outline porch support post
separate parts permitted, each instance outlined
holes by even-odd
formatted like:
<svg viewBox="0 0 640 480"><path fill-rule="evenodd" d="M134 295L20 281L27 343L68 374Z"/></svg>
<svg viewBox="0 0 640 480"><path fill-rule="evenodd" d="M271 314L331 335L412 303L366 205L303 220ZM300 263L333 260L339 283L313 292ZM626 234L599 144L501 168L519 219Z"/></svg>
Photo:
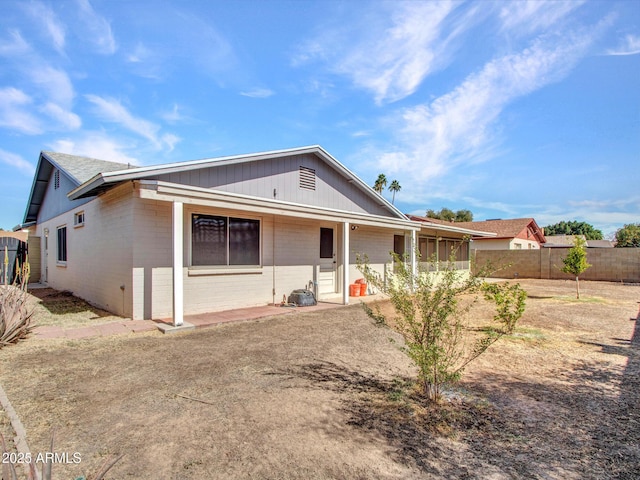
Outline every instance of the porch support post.
<svg viewBox="0 0 640 480"><path fill-rule="evenodd" d="M173 324L175 327L183 325L184 315L183 254L183 239L184 211L182 202L173 202L172 208L173 246Z"/></svg>
<svg viewBox="0 0 640 480"><path fill-rule="evenodd" d="M349 270L350 266L349 261L349 246L350 226L350 222L343 222L343 250L342 254L343 262L343 283L342 287L343 295L343 304L346 305L349 303Z"/></svg>
<svg viewBox="0 0 640 480"><path fill-rule="evenodd" d="M411 242L410 240L411 245L410 256L411 268L413 279L417 274L417 266L416 245L417 247L416 240L416 231L412 229L411 234Z"/></svg>

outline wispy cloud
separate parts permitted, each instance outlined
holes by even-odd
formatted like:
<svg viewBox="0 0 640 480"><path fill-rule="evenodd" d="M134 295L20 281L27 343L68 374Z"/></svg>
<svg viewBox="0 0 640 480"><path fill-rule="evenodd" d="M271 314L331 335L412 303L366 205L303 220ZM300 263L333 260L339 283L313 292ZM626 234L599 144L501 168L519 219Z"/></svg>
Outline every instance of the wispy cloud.
<svg viewBox="0 0 640 480"><path fill-rule="evenodd" d="M24 39L18 30L9 30L9 39L0 39L0 55L10 57L22 56L30 52L31 48L27 42Z"/></svg>
<svg viewBox="0 0 640 480"><path fill-rule="evenodd" d="M305 43L292 60L293 65L301 65L313 61L323 61L330 70L349 78L358 87L371 92L377 104L397 101L414 93L425 77L450 63L452 40L466 30L474 21L469 15L464 23L449 16L457 7L458 3L447 2L412 2L393 4L397 7L393 12L381 11L362 15L359 22L351 21L349 29L323 31L317 37Z"/></svg>
<svg viewBox="0 0 640 480"><path fill-rule="evenodd" d="M378 157L378 169L390 173L400 172L410 179L417 190L426 181L443 175L455 166L465 163L483 161L491 158L498 142L497 131L500 116L506 106L515 100L564 77L585 54L595 37L588 33L567 32L560 38L537 39L530 46L515 54L509 54L492 60L476 73L472 74L454 90L437 98L431 102L402 110L392 129L399 131L398 149L384 152Z"/></svg>
<svg viewBox="0 0 640 480"><path fill-rule="evenodd" d="M640 35L633 35L629 34L624 37L619 46L615 49L611 49L607 51L607 55L631 55L640 54Z"/></svg>
<svg viewBox="0 0 640 480"><path fill-rule="evenodd" d="M542 29L546 29L568 15L575 9L585 3L585 0L570 1L562 1L518 0L520 1L505 2L500 10L499 17L502 24L502 29L521 35L530 34Z"/></svg>
<svg viewBox="0 0 640 480"><path fill-rule="evenodd" d="M41 23L44 27L44 31L49 35L54 48L63 55L65 46L65 28L51 8L51 7L41 2L34 1L25 4L27 10L37 23Z"/></svg>
<svg viewBox="0 0 640 480"><path fill-rule="evenodd" d="M32 176L34 174L35 168L31 163L25 160L19 155L0 149L0 162L10 166L16 169L22 173L28 176Z"/></svg>
<svg viewBox="0 0 640 480"><path fill-rule="evenodd" d="M180 108L175 102L172 109L161 114L162 119L171 124L175 124L185 120L187 117L181 113Z"/></svg>
<svg viewBox="0 0 640 480"><path fill-rule="evenodd" d="M42 132L42 127L38 118L32 114L30 106L33 103L31 97L26 94L21 90L11 87L0 89L0 126L28 134L38 134Z"/></svg>
<svg viewBox="0 0 640 480"><path fill-rule="evenodd" d="M82 27L87 31L86 40L94 45L98 53L110 55L116 52L117 48L115 39L113 35L110 23L102 16L95 11L89 0L76 0L79 7L79 11L82 22Z"/></svg>
<svg viewBox="0 0 640 480"><path fill-rule="evenodd" d="M29 68L25 73L39 90L43 91L47 99L64 107L70 107L75 96L74 87L67 73L63 70L50 66L45 63L38 66L38 68Z"/></svg>
<svg viewBox="0 0 640 480"><path fill-rule="evenodd" d="M159 143L157 134L160 129L159 126L149 121L139 118L133 116L118 100L110 98L105 98L95 95L88 94L84 97L91 102L95 106L98 113L103 119L118 124L158 145Z"/></svg>
<svg viewBox="0 0 640 480"><path fill-rule="evenodd" d="M247 91L240 91L240 95L252 98L267 98L272 96L276 93L269 89L263 88L257 88Z"/></svg>
<svg viewBox="0 0 640 480"><path fill-rule="evenodd" d="M48 102L40 109L51 118L57 121L57 123L67 130L76 130L82 126L82 120L78 115L66 109L65 109L54 103Z"/></svg>
<svg viewBox="0 0 640 480"><path fill-rule="evenodd" d="M136 159L125 152L129 147L101 132L85 131L82 135L76 138L59 139L47 146L53 151L96 158L124 163L137 164L139 163Z"/></svg>
<svg viewBox="0 0 640 480"><path fill-rule="evenodd" d="M111 98L105 98L95 95L85 95L85 98L94 105L99 116L108 121L118 124L152 142L156 148L160 148L164 145L172 150L180 138L171 134L159 135L160 128L157 124L141 118L136 117L129 112L118 100Z"/></svg>

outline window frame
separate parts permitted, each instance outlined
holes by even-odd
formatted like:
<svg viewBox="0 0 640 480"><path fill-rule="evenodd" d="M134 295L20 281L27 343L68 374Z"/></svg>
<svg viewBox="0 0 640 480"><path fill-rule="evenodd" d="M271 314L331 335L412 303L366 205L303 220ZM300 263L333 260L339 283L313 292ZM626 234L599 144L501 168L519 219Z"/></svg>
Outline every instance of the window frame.
<svg viewBox="0 0 640 480"><path fill-rule="evenodd" d="M66 266L68 259L68 245L67 224L56 227L56 265ZM63 238L61 243L61 234Z"/></svg>
<svg viewBox="0 0 640 480"><path fill-rule="evenodd" d="M189 241L189 269L194 270L193 274L197 274L197 270L207 273L210 271L217 272L247 270L258 270L262 269L263 263L263 225L262 218L258 218L249 216L240 216L229 213L220 214L218 213L205 213L201 211L193 211L189 213L188 221ZM219 264L206 264L194 263L194 216L221 218L225 220L225 263ZM231 239L229 234L232 219L257 222L258 228L258 243L257 248L258 264L231 264Z"/></svg>
<svg viewBox="0 0 640 480"><path fill-rule="evenodd" d="M84 227L85 223L85 214L84 210L74 213L74 228Z"/></svg>

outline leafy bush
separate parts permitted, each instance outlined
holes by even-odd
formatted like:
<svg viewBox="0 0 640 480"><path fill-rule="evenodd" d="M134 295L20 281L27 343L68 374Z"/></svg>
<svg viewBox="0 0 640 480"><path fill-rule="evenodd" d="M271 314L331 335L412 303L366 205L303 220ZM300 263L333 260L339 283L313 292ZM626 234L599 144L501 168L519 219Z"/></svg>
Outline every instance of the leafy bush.
<svg viewBox="0 0 640 480"><path fill-rule="evenodd" d="M366 257L358 260L358 267L369 284L388 296L398 316L393 319L393 327L405 338L404 350L418 368L418 384L428 400L437 403L441 398L442 390L446 385L458 382L465 367L503 336L512 333L518 320L524 313L526 294L518 284L486 284L483 279L489 273L484 268L475 275L455 269L455 251L447 262L431 262L431 270L440 269L436 272L422 267L415 273L399 256L394 254L394 268L384 276L371 268ZM470 330L465 315L474 307L481 291L487 300L497 304L494 319L499 325L479 332ZM363 303L366 313L378 324L390 324L378 305L373 309Z"/></svg>

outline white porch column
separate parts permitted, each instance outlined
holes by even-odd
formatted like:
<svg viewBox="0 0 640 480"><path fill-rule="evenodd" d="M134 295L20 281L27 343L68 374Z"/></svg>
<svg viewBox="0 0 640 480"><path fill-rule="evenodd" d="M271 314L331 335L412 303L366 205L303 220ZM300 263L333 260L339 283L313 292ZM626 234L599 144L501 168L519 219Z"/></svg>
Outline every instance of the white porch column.
<svg viewBox="0 0 640 480"><path fill-rule="evenodd" d="M183 324L184 309L184 292L183 269L183 236L184 214L183 203L174 201L172 211L173 241L173 326L180 326Z"/></svg>
<svg viewBox="0 0 640 480"><path fill-rule="evenodd" d="M411 245L410 258L412 275L413 275L414 279L417 273L417 268L416 245L417 247L416 240L416 231L412 229L411 234L411 242L410 240Z"/></svg>
<svg viewBox="0 0 640 480"><path fill-rule="evenodd" d="M342 255L343 261L343 283L342 287L343 293L343 304L346 305L349 303L349 271L350 267L349 260L349 246L350 226L350 222L343 222L343 251Z"/></svg>

